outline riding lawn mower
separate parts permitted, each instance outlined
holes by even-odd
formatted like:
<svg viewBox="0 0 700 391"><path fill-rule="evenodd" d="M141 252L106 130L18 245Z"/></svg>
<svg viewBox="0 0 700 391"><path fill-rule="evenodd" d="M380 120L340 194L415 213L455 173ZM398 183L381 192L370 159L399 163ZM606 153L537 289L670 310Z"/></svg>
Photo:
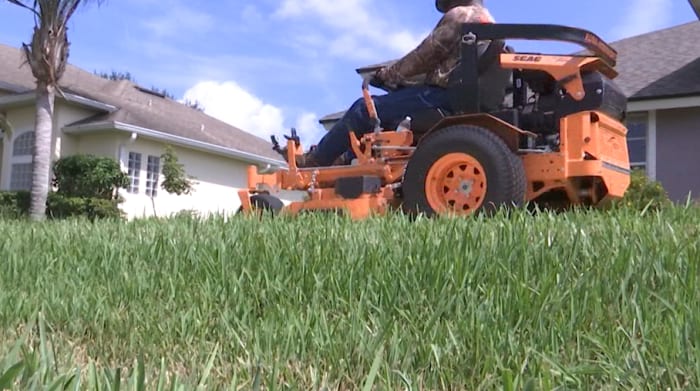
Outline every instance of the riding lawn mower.
<svg viewBox="0 0 700 391"><path fill-rule="evenodd" d="M375 108L368 87L388 88L366 77L362 85L363 98L375 130L358 138L354 132L348 133L355 159L352 163L327 167L298 168L294 157L304 151L296 134L287 137L287 168L271 172L248 166L248 188L239 192L243 212L262 209L291 214L313 211L331 211L347 213L352 219L361 219L395 209L414 215L467 215L529 204L544 204L564 208L576 205L597 206L623 196L630 184L630 167L624 122L627 98L614 83L617 52L590 31L565 26L536 24L469 24L462 25L460 66L451 74L449 84L450 110L430 109L411 115L409 129L383 124ZM515 52L505 41L509 39L564 41L579 45L588 50L573 55L557 55ZM304 191L306 195L303 200L284 205L277 195L280 190Z"/></svg>

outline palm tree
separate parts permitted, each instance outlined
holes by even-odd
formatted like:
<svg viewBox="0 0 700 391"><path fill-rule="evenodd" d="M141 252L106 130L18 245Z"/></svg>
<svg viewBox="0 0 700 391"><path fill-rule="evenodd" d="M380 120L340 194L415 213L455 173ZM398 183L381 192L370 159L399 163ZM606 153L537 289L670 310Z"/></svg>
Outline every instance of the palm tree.
<svg viewBox="0 0 700 391"><path fill-rule="evenodd" d="M22 44L26 59L36 80L36 101L35 134L33 153L33 174L31 190L30 218L34 220L44 220L46 213L46 203L49 190L51 159L51 147L54 111L54 100L56 92L60 90L58 84L65 70L69 53L69 43L67 37L67 24L73 14L81 4L96 1L101 4L102 0L6 0L26 9L33 13L35 23L32 36L31 44Z"/></svg>

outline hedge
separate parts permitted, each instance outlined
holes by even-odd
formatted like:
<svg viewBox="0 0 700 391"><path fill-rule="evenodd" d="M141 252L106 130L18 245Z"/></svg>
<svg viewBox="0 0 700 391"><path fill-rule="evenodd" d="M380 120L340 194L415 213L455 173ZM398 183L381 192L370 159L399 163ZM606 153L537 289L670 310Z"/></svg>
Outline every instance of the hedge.
<svg viewBox="0 0 700 391"><path fill-rule="evenodd" d="M120 200L110 200L93 197L69 197L53 192L48 194L46 214L48 218L55 219L61 219L73 217L86 217L91 220L98 219L119 219L124 218L124 214L119 207ZM14 192L0 192L0 218L13 219L27 217L30 204L30 193L27 191L16 191Z"/></svg>

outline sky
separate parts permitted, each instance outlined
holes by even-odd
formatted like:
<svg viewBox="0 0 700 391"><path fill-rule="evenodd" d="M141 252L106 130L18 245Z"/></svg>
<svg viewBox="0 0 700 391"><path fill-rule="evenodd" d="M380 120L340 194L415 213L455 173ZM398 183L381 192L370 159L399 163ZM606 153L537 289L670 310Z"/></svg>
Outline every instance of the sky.
<svg viewBox="0 0 700 391"><path fill-rule="evenodd" d="M206 113L248 132L269 140L269 135L288 134L291 127L296 127L305 144L315 144L325 131L317 121L322 116L345 109L361 95L361 80L355 68L401 57L421 42L440 18L433 1L403 0L256 0L106 0L100 5L93 3L80 8L69 23L70 63L91 72L129 72L139 85L167 90L179 100L197 100L204 108ZM696 20L687 0L484 0L497 22L559 24L583 28L594 32L608 42ZM30 40L34 20L29 12L4 0L0 0L0 43L17 47ZM516 50L569 52L580 48L566 44L509 42Z"/></svg>

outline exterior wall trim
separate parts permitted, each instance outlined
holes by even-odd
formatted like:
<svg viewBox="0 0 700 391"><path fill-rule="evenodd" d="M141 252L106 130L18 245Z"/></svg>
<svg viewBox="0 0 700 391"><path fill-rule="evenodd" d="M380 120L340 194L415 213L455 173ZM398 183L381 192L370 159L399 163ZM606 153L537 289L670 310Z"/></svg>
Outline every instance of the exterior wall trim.
<svg viewBox="0 0 700 391"><path fill-rule="evenodd" d="M645 168L646 174L650 180L657 180L657 110L634 110L630 108L628 113L642 113L646 114L647 118L646 150L646 157Z"/></svg>
<svg viewBox="0 0 700 391"><path fill-rule="evenodd" d="M59 99L63 98L65 101L78 104L87 107L111 113L119 109L115 106L111 105L71 93L62 93L64 94L57 93L55 98ZM35 101L35 91L30 92L0 97L0 108L11 108L30 104Z"/></svg>
<svg viewBox="0 0 700 391"><path fill-rule="evenodd" d="M247 162L257 164L264 164L272 168L277 168L287 166L284 162L230 148L223 147L182 137L176 136L162 132L119 122L109 121L80 125L75 125L62 128L64 132L70 134L82 134L100 131L113 130L132 133L132 137L144 136L198 150L238 159Z"/></svg>
<svg viewBox="0 0 700 391"><path fill-rule="evenodd" d="M647 162L646 173L650 180L656 180L657 176L657 110L650 110L648 113L648 122L647 145Z"/></svg>
<svg viewBox="0 0 700 391"><path fill-rule="evenodd" d="M638 100L630 100L627 105L628 111L633 112L670 109L696 107L700 107L700 96L691 96L687 97L668 98L660 99Z"/></svg>

